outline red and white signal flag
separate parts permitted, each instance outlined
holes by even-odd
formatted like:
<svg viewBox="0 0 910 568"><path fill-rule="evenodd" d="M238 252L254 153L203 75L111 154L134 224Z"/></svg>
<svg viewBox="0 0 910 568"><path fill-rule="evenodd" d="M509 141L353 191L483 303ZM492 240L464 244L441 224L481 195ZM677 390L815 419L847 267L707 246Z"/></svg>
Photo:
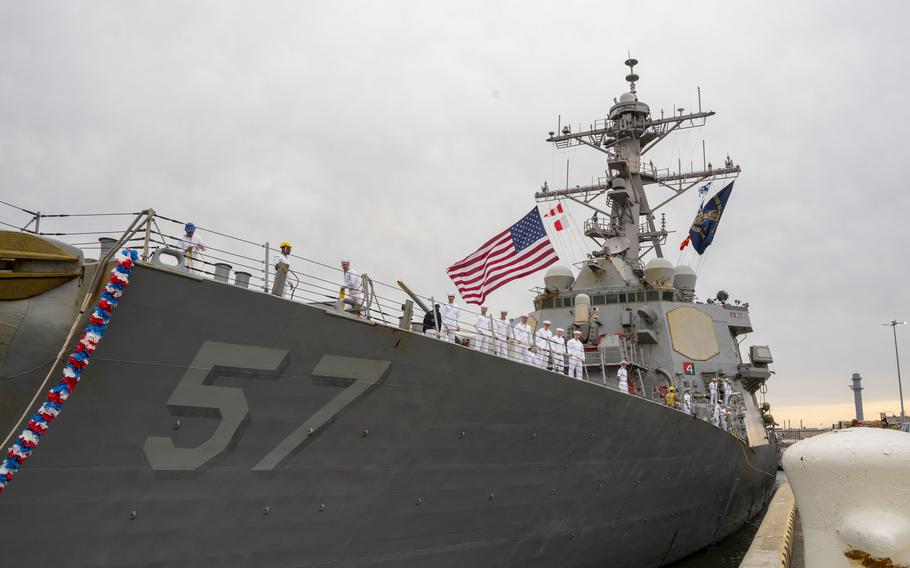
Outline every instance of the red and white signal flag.
<svg viewBox="0 0 910 568"><path fill-rule="evenodd" d="M556 231L560 231L565 230L566 226L564 222L564 210L561 202L557 202L556 207L550 209L549 212L544 214L543 217L548 217L555 218L554 227Z"/></svg>

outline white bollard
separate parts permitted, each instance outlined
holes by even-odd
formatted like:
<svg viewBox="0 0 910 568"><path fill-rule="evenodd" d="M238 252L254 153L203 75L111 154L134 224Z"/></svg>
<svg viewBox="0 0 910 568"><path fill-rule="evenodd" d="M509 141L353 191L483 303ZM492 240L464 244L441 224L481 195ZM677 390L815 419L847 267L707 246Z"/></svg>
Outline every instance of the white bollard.
<svg viewBox="0 0 910 568"><path fill-rule="evenodd" d="M854 568L858 566L910 566L910 434L897 431L872 428L852 428L824 434L797 442L784 453L782 463L795 496L804 534L805 568Z"/></svg>

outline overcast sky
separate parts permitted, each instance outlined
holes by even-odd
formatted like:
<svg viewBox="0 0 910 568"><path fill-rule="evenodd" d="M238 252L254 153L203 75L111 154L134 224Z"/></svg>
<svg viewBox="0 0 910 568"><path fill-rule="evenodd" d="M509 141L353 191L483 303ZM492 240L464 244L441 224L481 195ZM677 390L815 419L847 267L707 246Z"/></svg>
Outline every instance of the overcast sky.
<svg viewBox="0 0 910 568"><path fill-rule="evenodd" d="M849 377L861 371L869 400L897 400L893 342L884 321L910 317L905 229L909 199L902 174L910 156L901 126L910 78L906 2L493 2L19 2L0 0L0 198L44 211L131 211L146 208L259 241L293 240L296 252L334 264L341 255L382 281L405 280L422 294L440 296L451 288L444 269L534 207L533 193L546 179L553 188L564 185L568 159L571 185L589 183L606 165L590 151L557 152L543 140L558 120L585 125L605 116L614 98L625 90L623 61L628 51L639 60L639 95L653 109L696 108L699 85L704 108L718 111L706 128L670 137L653 156L658 165L701 163L701 140L716 165L729 153L744 169L701 270L698 295L709 298L720 287L750 304L755 331L746 344L771 344L777 374L769 384L769 400L782 406L850 403ZM530 309L529 288L542 282L539 274L493 293L487 304L516 313ZM696 210L697 196L685 196L667 208L671 259ZM581 239L560 236L557 245L564 258L579 250ZM910 326L902 329L905 360L910 377ZM0 220L15 221L12 211L3 211ZM588 214L574 210L578 224Z"/></svg>

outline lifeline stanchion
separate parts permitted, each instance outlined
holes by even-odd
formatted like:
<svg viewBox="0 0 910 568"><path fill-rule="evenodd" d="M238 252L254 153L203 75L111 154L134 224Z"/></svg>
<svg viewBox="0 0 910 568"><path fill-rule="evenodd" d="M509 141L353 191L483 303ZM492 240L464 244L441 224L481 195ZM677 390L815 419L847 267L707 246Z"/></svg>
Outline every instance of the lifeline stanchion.
<svg viewBox="0 0 910 568"><path fill-rule="evenodd" d="M129 277L139 257L138 251L130 249L121 249L116 256L116 266L112 269L110 278L100 297L85 329L76 347L70 354L63 368L63 376L55 387L50 389L45 401L29 421L26 427L9 450L6 458L0 465L0 494L38 444L42 435L47 431L51 423L60 413L64 404L79 382L83 371L88 365L94 351L104 335L110 320L112 310L116 307L125 287L129 284Z"/></svg>

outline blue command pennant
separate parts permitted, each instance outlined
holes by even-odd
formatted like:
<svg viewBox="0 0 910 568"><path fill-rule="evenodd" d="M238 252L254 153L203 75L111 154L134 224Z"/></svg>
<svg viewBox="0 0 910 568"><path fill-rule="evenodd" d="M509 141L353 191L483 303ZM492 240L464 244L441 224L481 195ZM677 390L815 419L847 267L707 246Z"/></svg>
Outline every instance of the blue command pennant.
<svg viewBox="0 0 910 568"><path fill-rule="evenodd" d="M689 230L689 237L695 250L701 255L712 242L722 215L732 190L734 181L731 182L708 200L698 213Z"/></svg>

